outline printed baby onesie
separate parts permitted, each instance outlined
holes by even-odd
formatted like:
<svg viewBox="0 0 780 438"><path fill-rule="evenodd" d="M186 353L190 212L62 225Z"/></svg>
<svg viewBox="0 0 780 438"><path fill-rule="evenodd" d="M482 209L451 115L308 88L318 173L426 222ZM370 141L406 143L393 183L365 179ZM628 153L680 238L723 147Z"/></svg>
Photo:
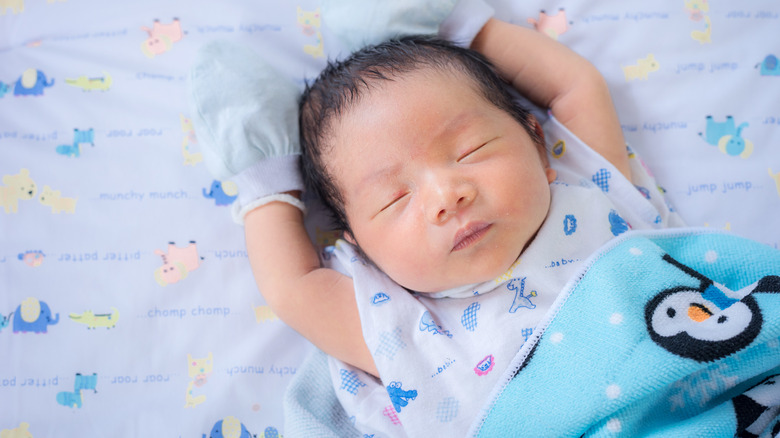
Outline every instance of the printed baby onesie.
<svg viewBox="0 0 780 438"><path fill-rule="evenodd" d="M382 381L333 358L328 361L337 396L358 430L369 436L459 436L465 434L484 406L506 368L565 286L591 254L610 239L632 228L645 229L682 225L682 221L667 206L659 189L634 154L630 152L634 182L629 181L604 159L585 145L552 117L544 124L550 164L559 173L551 186L551 206L547 218L534 239L508 271L492 281L435 294L415 294L399 286L383 273L363 260L349 243L340 240L333 251L341 271L353 278L364 338L377 366Z"/></svg>

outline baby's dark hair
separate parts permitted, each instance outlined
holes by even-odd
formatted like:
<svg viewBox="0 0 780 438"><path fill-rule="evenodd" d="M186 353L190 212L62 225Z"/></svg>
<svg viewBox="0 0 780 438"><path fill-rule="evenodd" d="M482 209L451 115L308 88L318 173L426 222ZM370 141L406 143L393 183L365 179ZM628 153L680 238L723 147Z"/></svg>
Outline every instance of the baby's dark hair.
<svg viewBox="0 0 780 438"><path fill-rule="evenodd" d="M361 96L382 81L392 81L409 73L430 69L437 71L460 73L472 80L484 99L510 115L522 125L537 145L542 142L529 111L518 104L509 90L508 84L500 78L493 65L483 56L475 51L457 46L447 41L435 37L418 35L403 37L361 49L342 61L329 63L312 85L307 83L300 102L299 121L304 179L308 188L316 194L330 211L336 227L345 232L353 234L346 215L345 201L332 175L328 172L324 158L333 145L329 141L334 119L360 101Z"/></svg>

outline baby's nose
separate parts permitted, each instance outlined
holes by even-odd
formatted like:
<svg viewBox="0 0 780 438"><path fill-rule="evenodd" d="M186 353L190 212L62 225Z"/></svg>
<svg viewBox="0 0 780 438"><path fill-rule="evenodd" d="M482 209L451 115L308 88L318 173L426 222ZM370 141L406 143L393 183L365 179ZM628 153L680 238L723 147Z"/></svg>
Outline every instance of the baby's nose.
<svg viewBox="0 0 780 438"><path fill-rule="evenodd" d="M473 184L466 181L453 181L453 182L442 184L438 184L430 188L431 194L429 195L428 210L428 216L430 221L434 223L443 223L463 209L469 206L473 202L477 195L477 191Z"/></svg>

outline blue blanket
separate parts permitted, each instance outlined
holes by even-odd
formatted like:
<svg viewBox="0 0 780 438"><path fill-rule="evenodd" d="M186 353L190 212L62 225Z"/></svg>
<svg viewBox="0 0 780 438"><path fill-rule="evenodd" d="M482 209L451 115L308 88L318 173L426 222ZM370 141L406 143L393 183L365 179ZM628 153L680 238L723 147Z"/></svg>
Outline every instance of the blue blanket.
<svg viewBox="0 0 780 438"><path fill-rule="evenodd" d="M534 339L524 345L499 390L472 431L477 436L561 437L566 436L707 436L763 436L780 432L780 384L776 384L780 366L780 250L726 234L696 230L649 233L627 233L590 259L585 273L570 282Z"/></svg>

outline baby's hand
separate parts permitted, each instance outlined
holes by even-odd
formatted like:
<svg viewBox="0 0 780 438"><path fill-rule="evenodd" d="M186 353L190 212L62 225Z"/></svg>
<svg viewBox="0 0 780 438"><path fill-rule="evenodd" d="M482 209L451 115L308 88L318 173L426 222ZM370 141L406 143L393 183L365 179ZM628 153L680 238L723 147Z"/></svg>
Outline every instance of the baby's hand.
<svg viewBox="0 0 780 438"><path fill-rule="evenodd" d="M216 179L223 180L229 179L237 184L239 190L233 213L237 222L242 223L246 212L271 201L283 201L303 208L299 200L283 193L303 190L303 182L299 171L300 149L298 134L298 99L301 91L290 79L282 75L250 48L225 41L215 41L200 48L190 75L190 97L193 123L207 166Z"/></svg>

